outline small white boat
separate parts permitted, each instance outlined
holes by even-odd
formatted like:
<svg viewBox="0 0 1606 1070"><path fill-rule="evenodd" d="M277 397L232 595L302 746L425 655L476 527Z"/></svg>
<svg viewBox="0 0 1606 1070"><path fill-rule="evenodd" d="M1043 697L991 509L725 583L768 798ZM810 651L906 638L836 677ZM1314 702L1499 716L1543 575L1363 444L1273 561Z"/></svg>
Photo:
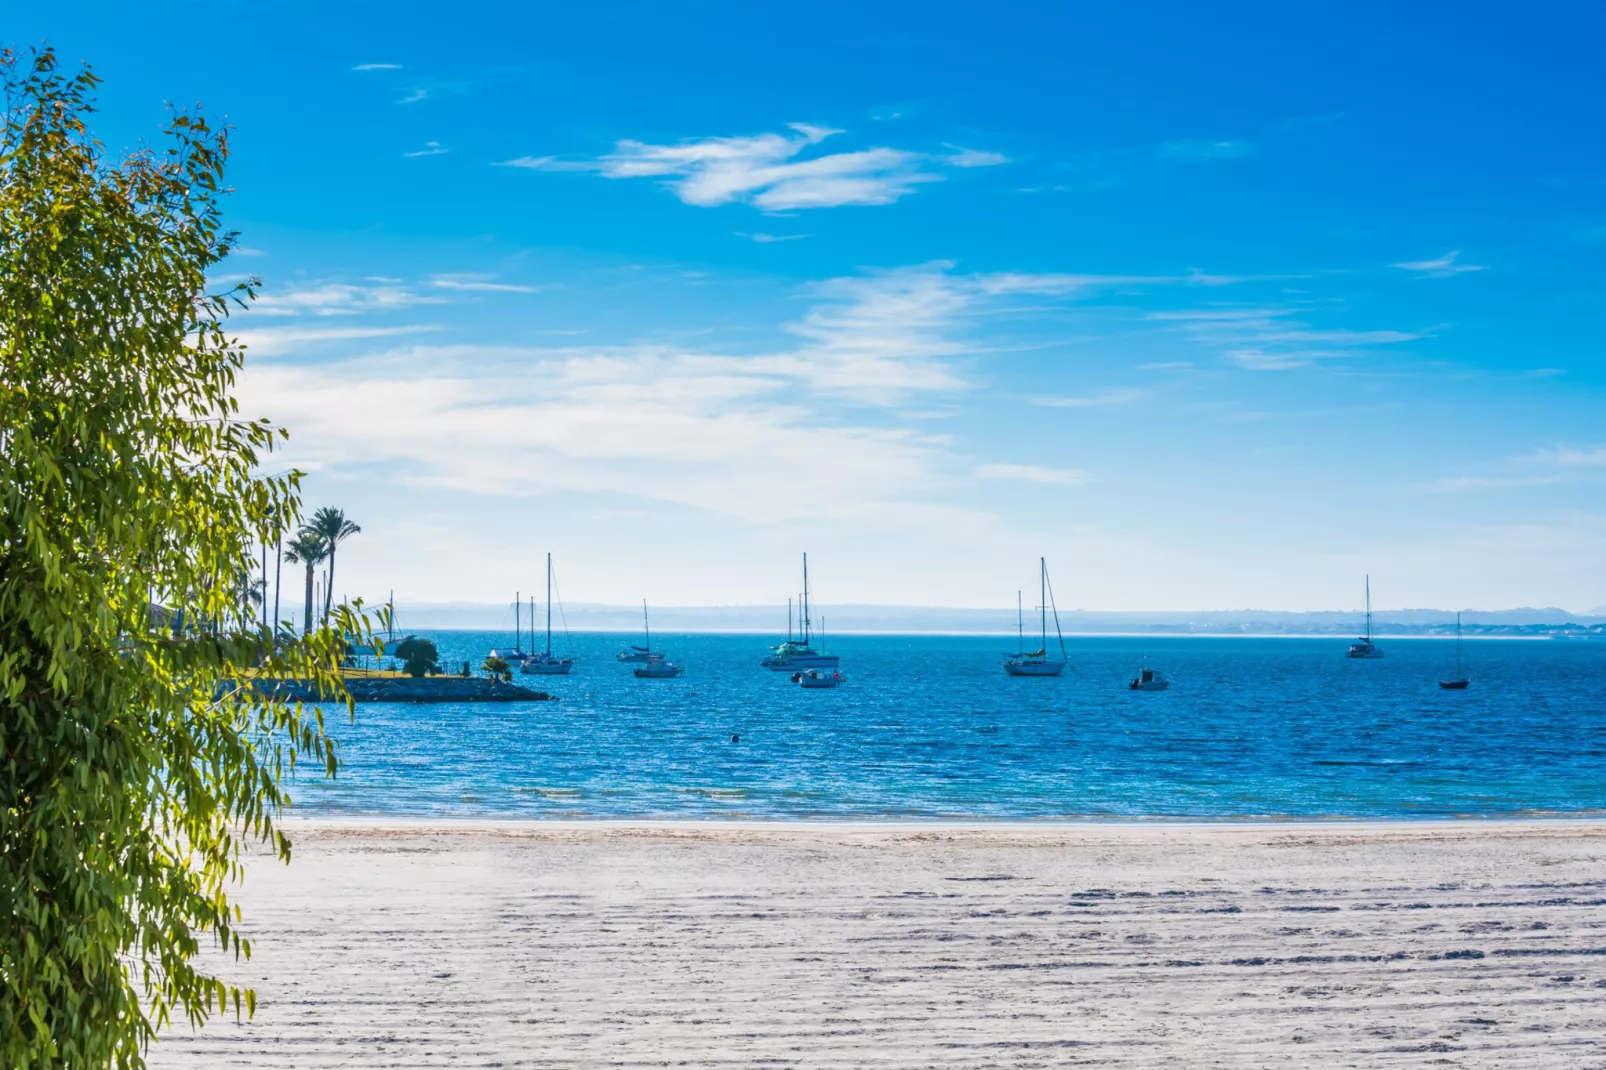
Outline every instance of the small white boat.
<svg viewBox="0 0 1606 1070"><path fill-rule="evenodd" d="M1369 573L1366 580L1365 634L1349 646L1346 656L1353 659L1379 659L1384 656L1383 651L1373 643L1373 618L1370 604Z"/></svg>
<svg viewBox="0 0 1606 1070"><path fill-rule="evenodd" d="M802 688L808 689L831 688L838 687L844 682L845 678L839 671L829 671L818 669L809 669L796 674L795 678Z"/></svg>
<svg viewBox="0 0 1606 1070"><path fill-rule="evenodd" d="M644 663L637 666L634 670L634 676L638 678L649 679L672 678L684 675L684 668L669 661L664 655L655 653L649 655Z"/></svg>
<svg viewBox="0 0 1606 1070"><path fill-rule="evenodd" d="M568 674L572 670L575 660L572 656L557 656L552 651L552 596L553 576L551 555L549 551L547 558L546 646L544 651L534 652L524 658L520 671L525 674L546 675ZM533 630L533 606L532 608L532 632Z"/></svg>
<svg viewBox="0 0 1606 1070"><path fill-rule="evenodd" d="M1158 669L1141 668L1138 676L1129 682L1129 689L1140 691L1161 691L1169 688L1169 681Z"/></svg>
<svg viewBox="0 0 1606 1070"><path fill-rule="evenodd" d="M668 660L665 655L651 651L650 624L647 613L647 604L644 599L643 605L645 646L639 647L631 646L627 652L641 652L639 663L634 670L634 677L644 679L661 679L678 677L684 674L684 668ZM621 654L620 661L626 660Z"/></svg>
<svg viewBox="0 0 1606 1070"><path fill-rule="evenodd" d="M812 623L810 617L810 591L806 552L803 556L803 589L800 600L801 635L793 636L792 601L788 599L788 635L785 642L772 648L770 653L760 661L761 666L779 672L795 672L810 669L837 670L840 658L812 648Z"/></svg>
<svg viewBox="0 0 1606 1070"><path fill-rule="evenodd" d="M1022 651L1005 656L1003 666L1007 674L1014 676L1060 676L1068 664L1063 638L1046 571L1046 558L1040 558L1040 583L1041 645L1039 650L1034 652ZM1051 607L1053 611L1061 657L1057 660L1047 657L1046 636L1046 623ZM1022 622L1020 596L1018 591L1018 633L1022 633ZM1024 646L1023 633L1018 635L1018 644Z"/></svg>
<svg viewBox="0 0 1606 1070"><path fill-rule="evenodd" d="M631 645L616 655L616 660L622 663L641 663L649 660L650 652L647 648Z"/></svg>

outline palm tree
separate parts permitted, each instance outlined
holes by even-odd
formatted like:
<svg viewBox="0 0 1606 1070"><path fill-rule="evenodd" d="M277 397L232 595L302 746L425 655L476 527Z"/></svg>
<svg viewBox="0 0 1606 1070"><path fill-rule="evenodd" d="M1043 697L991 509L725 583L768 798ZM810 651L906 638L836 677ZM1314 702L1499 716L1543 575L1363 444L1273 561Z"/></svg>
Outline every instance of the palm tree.
<svg viewBox="0 0 1606 1070"><path fill-rule="evenodd" d="M304 632L310 635L312 628L314 567L323 562L328 555L323 539L318 535L304 527L285 549L285 558L292 563L305 565L305 599Z"/></svg>
<svg viewBox="0 0 1606 1070"><path fill-rule="evenodd" d="M310 533L320 539L326 551L328 561L327 580L323 611L323 618L326 623L332 603L333 580L336 548L344 539L361 531L360 527L346 518L342 510L332 507L324 507L317 510L310 521L301 528L302 535Z"/></svg>

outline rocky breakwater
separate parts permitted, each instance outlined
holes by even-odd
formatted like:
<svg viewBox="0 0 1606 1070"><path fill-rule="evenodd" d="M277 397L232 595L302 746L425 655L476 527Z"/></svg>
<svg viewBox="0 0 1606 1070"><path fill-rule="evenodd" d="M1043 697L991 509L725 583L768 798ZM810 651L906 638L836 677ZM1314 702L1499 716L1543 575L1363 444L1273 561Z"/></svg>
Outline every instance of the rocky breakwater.
<svg viewBox="0 0 1606 1070"><path fill-rule="evenodd" d="M441 676L401 677L351 677L345 681L348 691L356 702L398 702L421 703L446 702L511 702L555 700L556 696L496 680L478 677ZM262 680L255 682L256 687L284 698L306 702L330 700L330 696L318 694L310 684L301 681L281 680Z"/></svg>

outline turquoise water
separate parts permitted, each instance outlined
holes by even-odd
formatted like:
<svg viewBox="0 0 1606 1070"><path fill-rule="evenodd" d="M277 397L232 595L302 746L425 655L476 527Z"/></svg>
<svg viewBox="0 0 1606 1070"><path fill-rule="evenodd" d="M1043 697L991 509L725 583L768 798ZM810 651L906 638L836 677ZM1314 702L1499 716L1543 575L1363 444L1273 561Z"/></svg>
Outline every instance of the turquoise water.
<svg viewBox="0 0 1606 1070"><path fill-rule="evenodd" d="M298 812L498 817L566 817L1003 819L1509 816L1606 812L1606 643L1498 640L1465 644L1472 689L1457 694L1436 686L1454 667L1453 640L1385 640L1382 661L1348 661L1343 639L1078 637L1068 641L1072 668L1060 679L1016 679L1002 674L999 656L1012 642L998 637L848 636L830 640L848 680L840 689L806 691L758 665L770 637L654 635L654 642L688 670L680 680L637 680L613 656L627 636L576 635L572 645L580 661L571 677L519 678L558 693L561 701L524 704L360 705L355 723L335 722L345 765L335 783L302 775L293 787ZM492 633L434 632L445 659L481 661L487 648L511 638ZM1135 693L1125 687L1145 656L1173 680L1169 692Z"/></svg>

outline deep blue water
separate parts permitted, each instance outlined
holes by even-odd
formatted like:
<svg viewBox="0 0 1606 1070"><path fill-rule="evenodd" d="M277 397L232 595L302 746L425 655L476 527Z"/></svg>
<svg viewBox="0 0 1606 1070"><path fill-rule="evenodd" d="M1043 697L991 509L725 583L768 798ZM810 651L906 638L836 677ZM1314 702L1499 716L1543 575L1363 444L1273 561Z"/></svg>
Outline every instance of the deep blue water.
<svg viewBox="0 0 1606 1070"><path fill-rule="evenodd" d="M637 680L612 657L627 636L576 635L572 647L581 660L571 677L519 677L560 695L562 701L524 704L359 705L355 723L334 719L345 767L332 784L303 773L293 786L299 813L378 813L447 816L761 818L1169 818L1506 816L1606 811L1606 642L1470 640L1464 648L1472 689L1456 694L1436 685L1453 670L1454 641L1385 639L1382 661L1348 661L1343 639L1075 637L1069 641L1072 668L1060 679L1007 678L998 657L1013 641L994 637L846 636L829 641L849 681L837 690L806 691L758 665L770 637L655 635L654 642L688 670L680 680ZM501 634L433 633L445 659L480 659ZM1145 657L1174 681L1166 693L1134 693L1124 687Z"/></svg>

